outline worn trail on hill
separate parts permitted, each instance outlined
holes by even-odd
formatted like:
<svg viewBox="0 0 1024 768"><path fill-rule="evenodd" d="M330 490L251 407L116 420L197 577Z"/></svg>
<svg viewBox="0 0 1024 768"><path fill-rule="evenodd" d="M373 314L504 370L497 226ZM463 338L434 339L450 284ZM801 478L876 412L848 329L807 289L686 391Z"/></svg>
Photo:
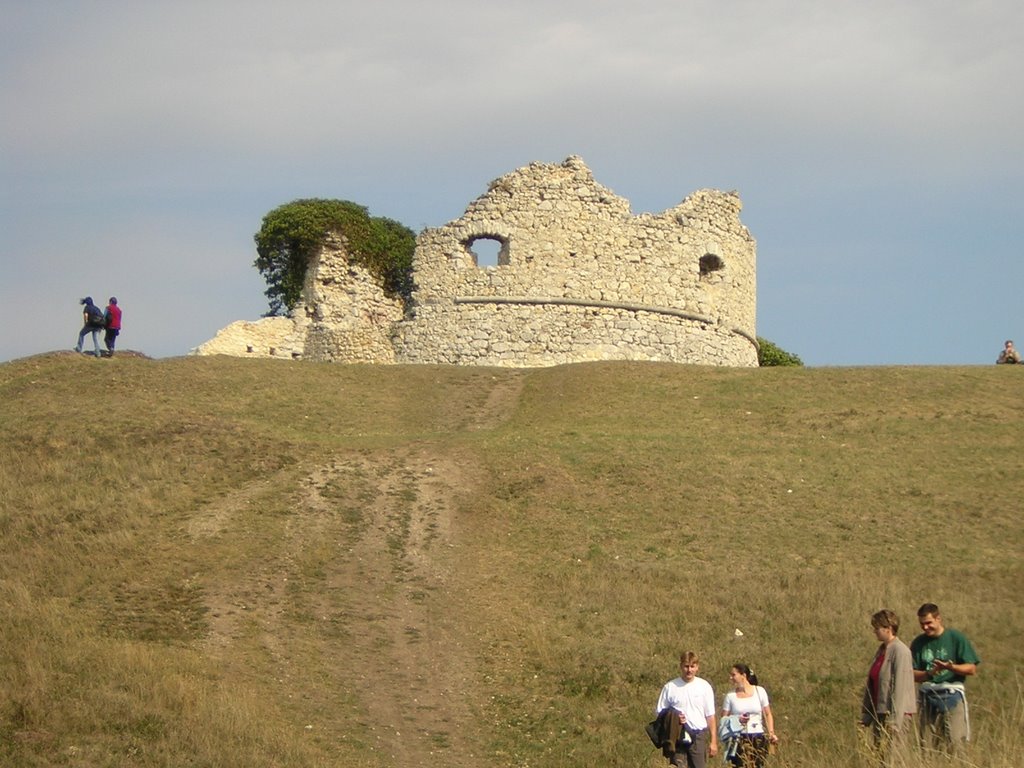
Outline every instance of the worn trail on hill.
<svg viewBox="0 0 1024 768"><path fill-rule="evenodd" d="M445 564L452 541L449 481L457 475L457 468L426 454L405 451L379 455L342 458L315 471L306 481L306 502L311 509L342 508L348 511L349 536L343 537L328 585L342 595L347 635L336 651L336 663L350 673L344 684L355 700L353 709L371 742L400 765L476 765L461 726L471 719L472 707L464 694L475 657L451 608L459 603L451 582L458 577Z"/></svg>
<svg viewBox="0 0 1024 768"><path fill-rule="evenodd" d="M338 580L349 590L353 624L362 627L344 651L357 673L356 687L371 721L367 725L377 741L401 765L470 767L485 762L478 751L475 718L483 703L474 699L480 652L459 593L459 580L470 575L454 570L458 544L455 515L459 496L472 487L472 468L460 459L439 456L428 447L412 448L351 458L320 469L307 481L311 505L324 505L324 489L344 489L358 534L339 562ZM460 428L473 431L497 428L510 417L521 394L524 379L520 375L499 378L478 405L468 404ZM359 502L360 488L374 498L368 504Z"/></svg>
<svg viewBox="0 0 1024 768"><path fill-rule="evenodd" d="M193 520L189 532L199 538L231 533L232 522L283 481L294 487L283 540L276 547L277 556L255 566L245 584L226 582L208 592L210 627L206 650L228 661L244 647L269 657L273 673L291 697L301 697L306 711L322 711L323 719L310 725L333 732L320 737L353 740L377 753L382 764L468 768L488 762L479 749L476 716L482 708L479 664L483 657L461 589L473 575L460 570L456 510L473 488L473 459L440 454L426 443L387 449L345 452L300 470L283 477L255 482L211 506ZM496 379L493 388L467 407L455 430L475 431L496 428L509 418L521 393L523 378ZM323 668L317 672L299 668L298 659L323 658ZM250 635L253 621L257 627L255 642Z"/></svg>

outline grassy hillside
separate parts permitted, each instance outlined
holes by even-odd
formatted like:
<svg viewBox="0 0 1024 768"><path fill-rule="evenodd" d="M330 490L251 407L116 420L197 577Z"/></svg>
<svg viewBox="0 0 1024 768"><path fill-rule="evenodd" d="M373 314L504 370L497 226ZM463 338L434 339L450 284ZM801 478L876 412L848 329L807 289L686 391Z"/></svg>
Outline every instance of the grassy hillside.
<svg viewBox="0 0 1024 768"><path fill-rule="evenodd" d="M664 766L642 732L662 683L676 674L679 651L695 648L720 698L732 662L750 662L772 696L781 741L778 766L863 765L856 720L860 689L875 647L868 617L883 606L899 612L907 642L916 634L915 607L930 600L973 639L984 662L969 686L975 739L970 766L1018 766L1024 713L1021 508L1024 495L1024 371L1013 367L722 370L655 364L587 364L535 370L347 366L204 358L101 360L58 354L0 364L0 766Z"/></svg>

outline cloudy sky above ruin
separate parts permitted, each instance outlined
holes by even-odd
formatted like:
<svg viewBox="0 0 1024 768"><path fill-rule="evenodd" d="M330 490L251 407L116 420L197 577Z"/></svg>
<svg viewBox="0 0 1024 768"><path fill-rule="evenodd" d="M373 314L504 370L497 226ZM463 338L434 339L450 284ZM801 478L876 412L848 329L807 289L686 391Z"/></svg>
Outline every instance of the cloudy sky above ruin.
<svg viewBox="0 0 1024 768"><path fill-rule="evenodd" d="M257 319L267 308L252 241L265 212L303 196L349 199L417 230L456 219L494 178L533 161L556 162L580 154L599 182L631 202L634 213L664 211L701 187L739 191L744 204L742 219L758 242L758 333L815 365L989 364L1007 337L1024 341L1024 46L1024 5L1009 0L861 2L718 0L530 0L226 1L0 0L0 137L2 298L11 322L0 340L0 361L73 346L80 324L79 297L117 295L126 314L121 346L157 357L183 355L235 319Z"/></svg>

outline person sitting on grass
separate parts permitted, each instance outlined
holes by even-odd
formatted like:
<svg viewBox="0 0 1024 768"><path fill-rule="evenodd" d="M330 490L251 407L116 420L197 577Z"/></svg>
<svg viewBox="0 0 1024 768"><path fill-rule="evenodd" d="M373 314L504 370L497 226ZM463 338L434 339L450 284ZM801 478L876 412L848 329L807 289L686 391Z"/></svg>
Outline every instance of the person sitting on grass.
<svg viewBox="0 0 1024 768"><path fill-rule="evenodd" d="M998 364L1016 364L1021 363L1021 354L1015 349L1013 340L1006 340L1004 348L999 355L996 362Z"/></svg>

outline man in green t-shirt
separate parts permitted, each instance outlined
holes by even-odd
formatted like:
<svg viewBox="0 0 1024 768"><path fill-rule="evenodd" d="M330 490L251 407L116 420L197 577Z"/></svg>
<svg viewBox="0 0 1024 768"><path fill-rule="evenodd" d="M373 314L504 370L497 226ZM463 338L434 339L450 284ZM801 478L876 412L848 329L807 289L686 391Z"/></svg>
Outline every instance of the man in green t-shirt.
<svg viewBox="0 0 1024 768"><path fill-rule="evenodd" d="M931 603L925 603L918 609L918 619L923 633L915 638L910 646L913 662L915 682L919 683L919 718L921 738L925 748L959 752L970 737L968 709L964 683L967 676L975 675L980 659L968 638L957 630L945 627L938 606Z"/></svg>

